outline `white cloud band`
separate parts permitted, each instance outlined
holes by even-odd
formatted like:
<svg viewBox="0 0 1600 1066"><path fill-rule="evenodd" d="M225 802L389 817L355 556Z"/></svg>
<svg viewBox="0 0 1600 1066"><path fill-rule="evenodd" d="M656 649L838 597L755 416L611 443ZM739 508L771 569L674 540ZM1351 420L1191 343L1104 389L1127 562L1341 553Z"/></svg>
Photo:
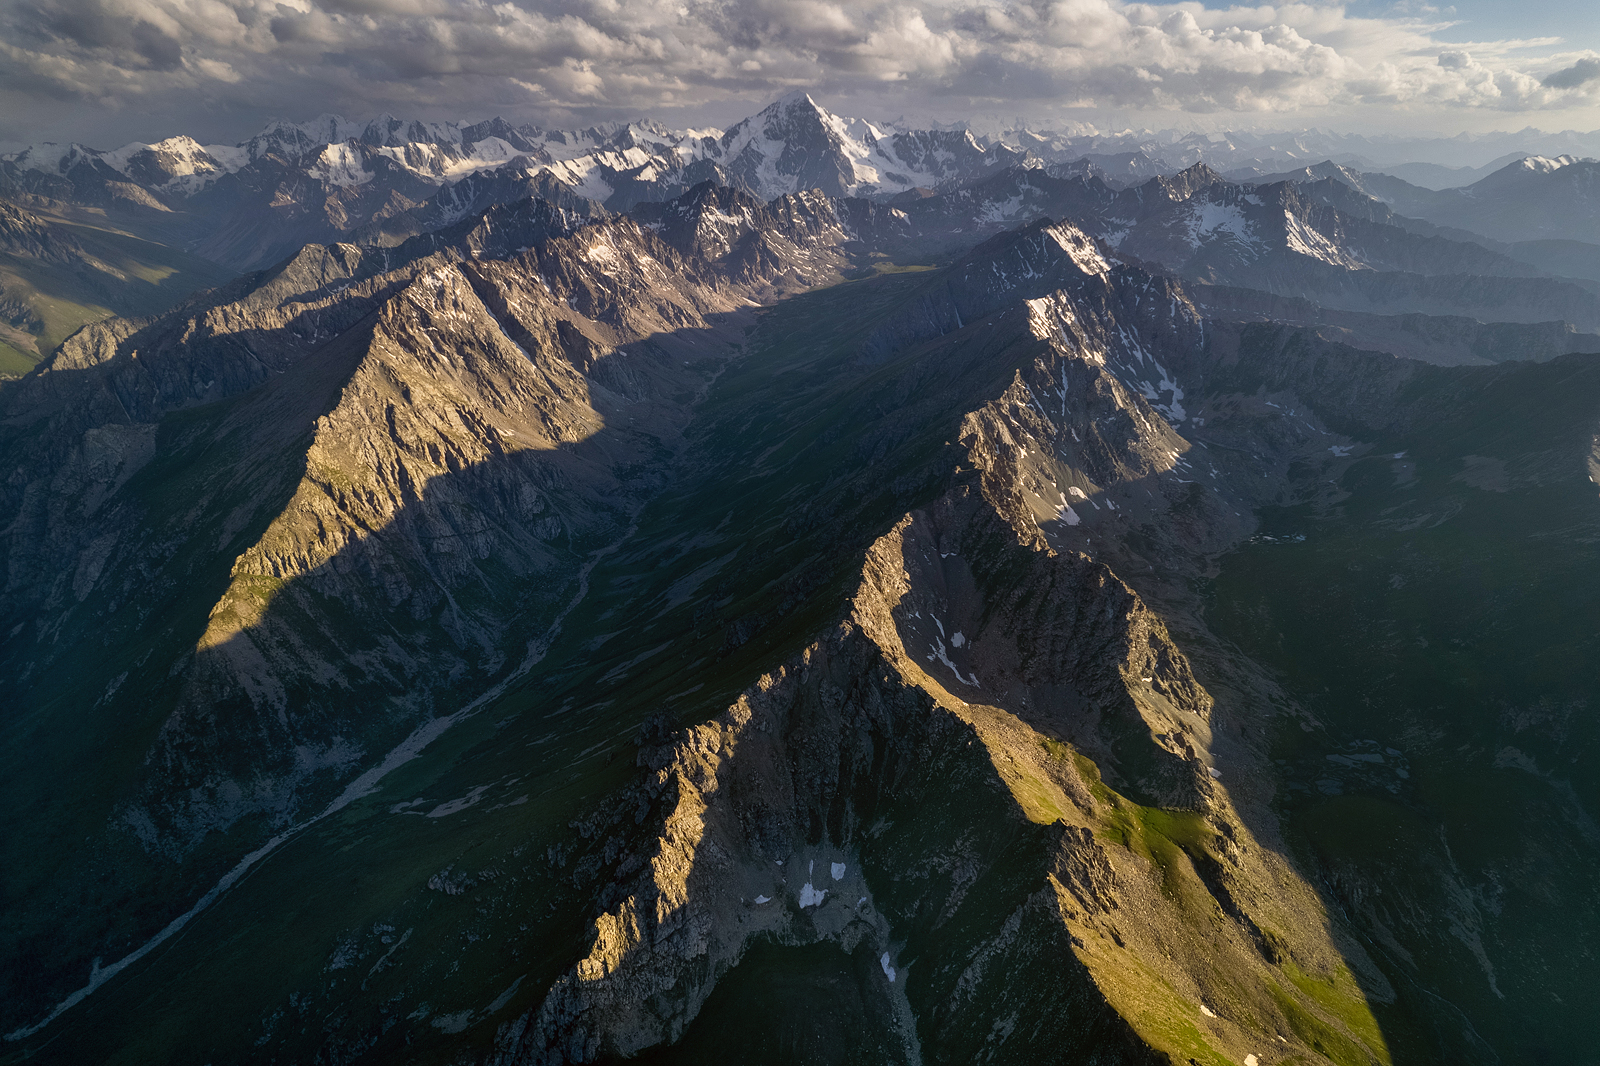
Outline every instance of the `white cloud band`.
<svg viewBox="0 0 1600 1066"><path fill-rule="evenodd" d="M1555 41L1441 46L1436 21L1352 17L1340 6L1300 3L1208 10L1197 4L1136 4L1113 0L928 0L922 3L815 0L553 0L539 4L478 0L0 0L0 94L13 101L33 97L154 106L199 90L217 93L219 102L270 99L278 112L452 107L457 114L493 108L575 115L682 108L802 86L845 97L914 88L920 100L1015 111L1069 105L1173 111L1269 113L1375 104L1510 111L1594 106L1600 99L1600 56L1560 50Z"/></svg>

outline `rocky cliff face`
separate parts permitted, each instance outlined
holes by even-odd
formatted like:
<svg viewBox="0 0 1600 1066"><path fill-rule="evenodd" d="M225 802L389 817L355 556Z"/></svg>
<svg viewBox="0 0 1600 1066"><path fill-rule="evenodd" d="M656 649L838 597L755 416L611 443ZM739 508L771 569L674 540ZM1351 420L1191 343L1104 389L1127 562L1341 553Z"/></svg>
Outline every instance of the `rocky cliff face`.
<svg viewBox="0 0 1600 1066"><path fill-rule="evenodd" d="M1323 974L1352 1003L1363 999L1343 965L1359 966L1372 992L1386 986L1359 948L1321 925L1315 895L1280 857L1259 844L1230 799L1228 781L1258 775L1260 754L1213 744L1213 731L1249 709L1231 706L1222 718L1160 619L1103 561L1052 543L1079 524L1064 492L1043 493L1041 481L1068 484L1078 507L1121 513L1125 526L1096 525L1103 543L1167 517L1185 493L1148 492L1188 444L1116 375L1093 309L1063 293L1030 308L1027 327L1040 353L1007 393L967 416L960 432L966 473L938 500L905 516L868 550L860 584L837 628L752 686L720 717L640 753L641 780L618 801L615 903L596 919L590 949L535 1010L500 1031L498 1062L601 1062L690 1036L696 1015L753 945L830 943L877 960L888 1061L1169 1061L1169 1056L1313 1055L1326 1041L1378 1062L1386 1052L1319 1004L1282 991L1273 965Z"/></svg>

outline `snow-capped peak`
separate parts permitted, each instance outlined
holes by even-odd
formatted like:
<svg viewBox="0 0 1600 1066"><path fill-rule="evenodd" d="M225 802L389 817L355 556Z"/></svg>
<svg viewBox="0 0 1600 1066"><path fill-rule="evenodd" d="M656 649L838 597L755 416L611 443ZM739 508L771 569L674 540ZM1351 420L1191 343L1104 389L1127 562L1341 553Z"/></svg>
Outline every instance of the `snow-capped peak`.
<svg viewBox="0 0 1600 1066"><path fill-rule="evenodd" d="M1581 161L1574 155L1562 155L1553 158L1542 156L1527 156L1513 165L1530 172L1539 173L1548 173Z"/></svg>
<svg viewBox="0 0 1600 1066"><path fill-rule="evenodd" d="M1008 148L989 149L979 143L968 130L900 132L888 126L832 114L805 91L796 91L779 98L756 114L730 127L719 140L687 146L696 158L711 158L725 169L731 180L766 199L814 187L833 195L891 195L917 187L934 187L954 177L970 177L999 161L1016 162L1024 154Z"/></svg>
<svg viewBox="0 0 1600 1066"><path fill-rule="evenodd" d="M101 153L76 142L63 143L51 142L42 142L3 157L5 161L12 163L19 169L55 174L65 173L80 161L100 158Z"/></svg>
<svg viewBox="0 0 1600 1066"><path fill-rule="evenodd" d="M807 108L823 115L831 115L815 101L813 97L805 90L796 89L784 94L759 112L757 117L789 111L797 107Z"/></svg>
<svg viewBox="0 0 1600 1066"><path fill-rule="evenodd" d="M307 170L309 175L329 184L339 186L355 186L371 181L375 175L366 169L360 154L349 141L325 145Z"/></svg>
<svg viewBox="0 0 1600 1066"><path fill-rule="evenodd" d="M250 160L242 149L232 146L203 146L189 136L177 135L151 144L131 142L111 151L100 151L75 143L64 145L49 143L35 145L3 158L19 169L54 174L65 174L81 163L87 162L104 166L143 185L174 191L192 192L223 174L233 172Z"/></svg>
<svg viewBox="0 0 1600 1066"><path fill-rule="evenodd" d="M414 144L459 145L462 140L460 124L452 122L444 123L400 119L386 113L374 119L365 126L358 138L365 143L385 147L398 147Z"/></svg>

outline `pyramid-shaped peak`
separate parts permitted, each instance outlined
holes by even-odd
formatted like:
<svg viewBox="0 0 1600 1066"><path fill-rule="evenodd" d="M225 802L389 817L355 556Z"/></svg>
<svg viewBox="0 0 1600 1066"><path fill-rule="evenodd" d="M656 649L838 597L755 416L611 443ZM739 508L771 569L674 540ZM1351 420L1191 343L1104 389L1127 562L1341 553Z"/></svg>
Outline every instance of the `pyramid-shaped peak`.
<svg viewBox="0 0 1600 1066"><path fill-rule="evenodd" d="M1196 184L1205 184L1226 180L1203 161L1198 161L1177 174L1175 178Z"/></svg>
<svg viewBox="0 0 1600 1066"><path fill-rule="evenodd" d="M768 136L786 139L796 136L810 136L819 131L825 136L843 141L859 139L863 131L851 129L860 123L842 118L823 107L805 90L795 90L779 98L760 112L751 124L765 131Z"/></svg>
<svg viewBox="0 0 1600 1066"><path fill-rule="evenodd" d="M764 110L768 112L788 111L800 107L806 107L821 113L825 113L825 109L820 106L809 94L806 90L796 89L780 97Z"/></svg>
<svg viewBox="0 0 1600 1066"><path fill-rule="evenodd" d="M1307 168L1307 172L1318 177L1330 178L1347 177L1354 173L1344 166L1329 160L1324 160L1323 162L1312 165Z"/></svg>
<svg viewBox="0 0 1600 1066"><path fill-rule="evenodd" d="M1174 201L1186 200L1201 189L1215 184L1226 183L1225 179L1203 162L1198 162L1170 177L1155 177L1143 188L1160 191L1155 194L1166 197Z"/></svg>

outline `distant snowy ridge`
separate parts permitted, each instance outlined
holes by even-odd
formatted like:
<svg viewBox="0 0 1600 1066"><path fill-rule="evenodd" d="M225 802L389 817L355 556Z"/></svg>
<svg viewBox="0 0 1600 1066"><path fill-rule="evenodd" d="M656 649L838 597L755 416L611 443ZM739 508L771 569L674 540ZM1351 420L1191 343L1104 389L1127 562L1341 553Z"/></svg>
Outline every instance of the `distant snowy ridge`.
<svg viewBox="0 0 1600 1066"><path fill-rule="evenodd" d="M906 131L830 113L802 91L788 95L729 129L673 129L651 122L619 123L579 130L549 130L492 119L478 123L408 121L385 115L362 124L329 114L303 123L277 121L238 145L203 145L186 135L104 151L79 144L41 143L1 158L20 170L63 176L82 166L115 174L158 192L185 197L260 161L276 159L330 185L355 186L373 180L371 161L380 156L413 175L436 184L449 184L475 173L514 164L531 171L545 169L588 198L605 201L626 184L659 182L699 164L716 167L736 185L766 199L818 186L833 195L889 196L1033 159L1028 152L980 140L967 130Z"/></svg>

